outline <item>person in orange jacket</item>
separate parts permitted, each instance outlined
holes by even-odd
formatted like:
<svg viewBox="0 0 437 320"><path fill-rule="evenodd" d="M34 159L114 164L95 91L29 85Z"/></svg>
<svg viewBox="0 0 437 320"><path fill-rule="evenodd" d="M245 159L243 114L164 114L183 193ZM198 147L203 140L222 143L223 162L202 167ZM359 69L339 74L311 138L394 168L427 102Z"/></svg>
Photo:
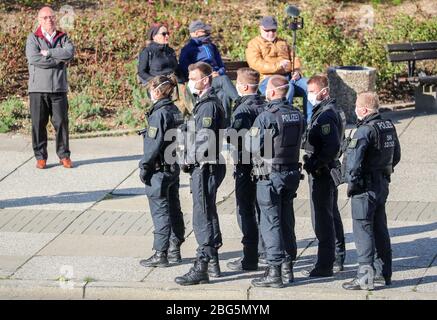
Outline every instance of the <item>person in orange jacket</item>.
<svg viewBox="0 0 437 320"><path fill-rule="evenodd" d="M307 122L311 119L312 109L312 105L307 96L307 79L302 76L301 71L301 62L297 56L292 54L292 50L285 40L277 37L277 22L275 18L271 16L264 16L260 22L260 35L249 41L246 51L246 59L249 66L261 74L261 80L259 88L260 93L264 95L268 80L272 75L281 75L286 76L289 81L289 89L287 94L287 98L291 104L294 96L303 96L304 115ZM294 59L294 65L292 62Z"/></svg>

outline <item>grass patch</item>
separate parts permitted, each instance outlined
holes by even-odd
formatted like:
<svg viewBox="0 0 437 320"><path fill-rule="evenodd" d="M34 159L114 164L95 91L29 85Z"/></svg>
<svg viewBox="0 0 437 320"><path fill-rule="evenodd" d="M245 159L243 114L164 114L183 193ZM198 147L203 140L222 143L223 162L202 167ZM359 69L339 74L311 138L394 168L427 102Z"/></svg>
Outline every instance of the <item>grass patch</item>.
<svg viewBox="0 0 437 320"><path fill-rule="evenodd" d="M5 133L22 128L24 124L24 122L29 116L28 112L21 98L11 97L5 101L0 104L0 133Z"/></svg>

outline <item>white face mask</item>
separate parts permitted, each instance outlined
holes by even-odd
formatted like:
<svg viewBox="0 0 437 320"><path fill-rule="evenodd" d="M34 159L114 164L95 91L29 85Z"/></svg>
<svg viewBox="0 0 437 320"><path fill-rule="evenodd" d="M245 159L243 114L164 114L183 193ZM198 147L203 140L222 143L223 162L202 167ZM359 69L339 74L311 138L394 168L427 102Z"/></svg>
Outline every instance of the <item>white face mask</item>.
<svg viewBox="0 0 437 320"><path fill-rule="evenodd" d="M289 85L290 84L285 84L287 85L284 85L271 89L265 91L265 94L266 100L270 102L271 101L271 97L268 97L268 92L269 92L282 88L288 87Z"/></svg>
<svg viewBox="0 0 437 320"><path fill-rule="evenodd" d="M355 113L357 117L358 120L363 120L364 118L364 117L360 115L358 110L360 109L356 108L355 109Z"/></svg>
<svg viewBox="0 0 437 320"><path fill-rule="evenodd" d="M150 90L149 93L150 98L153 103L156 103L157 101L158 100L154 97L153 92L153 90Z"/></svg>
<svg viewBox="0 0 437 320"><path fill-rule="evenodd" d="M241 92L240 93L239 87L242 86L246 86L246 85L250 87L258 87L258 84L245 84L238 82L236 84L236 89L239 96L241 97L245 95L247 95Z"/></svg>
<svg viewBox="0 0 437 320"><path fill-rule="evenodd" d="M308 96L308 101L314 106L315 106L323 101L322 100L318 100L317 97L323 90L328 88L329 87L324 87L317 93L309 92L307 98Z"/></svg>
<svg viewBox="0 0 437 320"><path fill-rule="evenodd" d="M191 80L191 78L188 82L188 87L191 93L195 95L198 95L200 93L200 89L198 89L195 87L197 83L210 76L212 75L208 75L204 77L196 81L197 80Z"/></svg>
<svg viewBox="0 0 437 320"><path fill-rule="evenodd" d="M152 101L154 103L158 101L154 95L153 92L157 92L155 91L157 90L163 85L167 83L169 83L169 81L164 81L164 82L160 84L155 88L150 90L149 94Z"/></svg>

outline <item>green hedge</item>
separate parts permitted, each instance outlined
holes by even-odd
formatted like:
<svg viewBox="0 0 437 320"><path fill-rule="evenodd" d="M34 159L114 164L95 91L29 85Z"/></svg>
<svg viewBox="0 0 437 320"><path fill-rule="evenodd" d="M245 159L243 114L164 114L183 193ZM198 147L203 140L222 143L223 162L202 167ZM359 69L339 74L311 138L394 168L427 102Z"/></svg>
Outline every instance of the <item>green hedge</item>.
<svg viewBox="0 0 437 320"><path fill-rule="evenodd" d="M112 1L101 1L101 5L93 5L96 1L78 1L81 9L77 9L74 29L68 32L76 46L76 57L69 68L71 114L74 121L71 129L78 132L142 126L144 110L147 106L145 94L138 84L136 77L136 62L138 54L144 45L146 32L152 21L159 21L167 23L171 32L172 46L178 51L189 38L187 27L191 20L200 18L212 24L214 40L225 58L244 60L247 42L259 33L257 23L263 12L275 12L282 27L286 1L258 1L259 9L251 2L209 0L205 1L156 1L152 2L136 0L126 1L117 0ZM422 19L401 15L386 17L378 5L374 6L377 16L374 30L367 32L352 32L348 26L337 23L335 9L339 5L336 1L307 1L303 15L305 19L305 28L298 32L298 54L303 61L306 76L323 71L330 65L363 65L376 67L378 71L378 89L383 90L391 86L394 76L406 71L406 64L390 64L387 60L384 45L388 43L437 40L437 17ZM8 21L0 31L0 101L10 96L20 96L26 100L27 78L27 67L24 51L27 34L34 28L36 10L24 5L35 6L35 1L12 1L14 10L10 11L7 5L0 8L0 17L7 17ZM291 41L290 31L280 29L280 35ZM3 130L12 130L18 126L2 123ZM63 1L51 1L58 10ZM435 63L430 66L435 69Z"/></svg>

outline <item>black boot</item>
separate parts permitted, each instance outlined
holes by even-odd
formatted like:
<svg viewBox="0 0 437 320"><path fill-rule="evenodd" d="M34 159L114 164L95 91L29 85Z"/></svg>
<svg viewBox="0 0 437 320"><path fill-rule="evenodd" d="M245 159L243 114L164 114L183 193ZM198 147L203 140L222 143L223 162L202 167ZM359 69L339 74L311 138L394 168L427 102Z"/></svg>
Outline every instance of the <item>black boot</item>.
<svg viewBox="0 0 437 320"><path fill-rule="evenodd" d="M333 267L333 272L336 273L344 270L345 252L339 252L341 253L337 253L335 259Z"/></svg>
<svg viewBox="0 0 437 320"><path fill-rule="evenodd" d="M154 255L149 258L145 260L140 260L140 265L144 266L145 267L168 267L169 265L166 252L164 251L156 251Z"/></svg>
<svg viewBox="0 0 437 320"><path fill-rule="evenodd" d="M277 266L269 265L266 270L264 274L261 278L256 278L251 281L252 285L256 287L264 287L281 288L284 286L281 275L281 266L279 265Z"/></svg>
<svg viewBox="0 0 437 320"><path fill-rule="evenodd" d="M246 262L244 258L242 257L239 258L233 261L227 263L227 267L232 270L235 271L254 271L258 270L258 264L256 263L250 263Z"/></svg>
<svg viewBox="0 0 437 320"><path fill-rule="evenodd" d="M329 277L333 276L333 269L331 268L324 268L317 266L314 267L314 268L307 270L303 270L302 273L304 276L311 277Z"/></svg>
<svg viewBox="0 0 437 320"><path fill-rule="evenodd" d="M208 268L208 263L204 261L202 261L196 260L193 267L189 270L189 272L182 276L174 278L176 283L184 286L188 285L192 285L203 284L209 283L209 278L207 270Z"/></svg>
<svg viewBox="0 0 437 320"><path fill-rule="evenodd" d="M218 252L216 255L214 255L212 259L210 259L208 266L208 275L213 278L216 278L221 277L221 272L219 262Z"/></svg>
<svg viewBox="0 0 437 320"><path fill-rule="evenodd" d="M292 261L290 257L286 257L281 265L281 268L282 280L284 284L288 284L293 282L294 281L293 268Z"/></svg>
<svg viewBox="0 0 437 320"><path fill-rule="evenodd" d="M353 280L349 282L343 283L342 287L347 290L373 290L374 288L374 280L375 272L372 266L370 265L361 265L358 271L356 276Z"/></svg>
<svg viewBox="0 0 437 320"><path fill-rule="evenodd" d="M170 241L170 243L168 251L168 255L167 255L169 262L175 263L179 263L182 262L180 247L182 245L179 243L174 243Z"/></svg>

